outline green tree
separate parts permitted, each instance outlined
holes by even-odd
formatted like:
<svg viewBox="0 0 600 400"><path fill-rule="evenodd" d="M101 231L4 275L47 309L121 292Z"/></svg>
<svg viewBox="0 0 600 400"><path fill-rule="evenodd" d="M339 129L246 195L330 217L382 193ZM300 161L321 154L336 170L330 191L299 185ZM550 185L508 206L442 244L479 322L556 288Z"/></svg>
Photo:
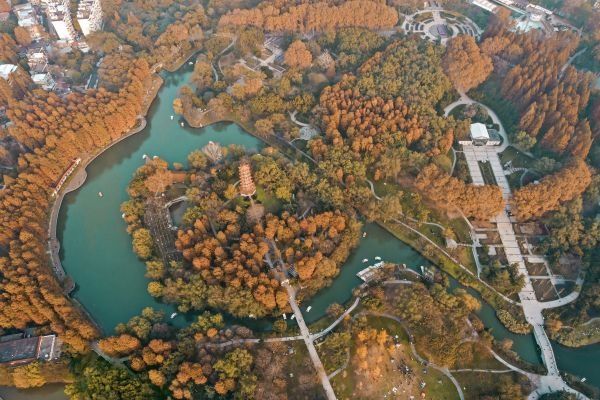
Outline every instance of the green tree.
<svg viewBox="0 0 600 400"><path fill-rule="evenodd" d="M133 247L134 251L141 259L145 260L151 257L153 250L153 242L149 229L141 228L133 232Z"/></svg>
<svg viewBox="0 0 600 400"><path fill-rule="evenodd" d="M146 400L159 399L160 397L149 382L143 376L131 374L125 369L112 366L104 360L96 358L91 361L84 363L75 374L76 378L73 383L66 385L65 392L71 400L90 399L95 399L118 400L124 399L139 400Z"/></svg>

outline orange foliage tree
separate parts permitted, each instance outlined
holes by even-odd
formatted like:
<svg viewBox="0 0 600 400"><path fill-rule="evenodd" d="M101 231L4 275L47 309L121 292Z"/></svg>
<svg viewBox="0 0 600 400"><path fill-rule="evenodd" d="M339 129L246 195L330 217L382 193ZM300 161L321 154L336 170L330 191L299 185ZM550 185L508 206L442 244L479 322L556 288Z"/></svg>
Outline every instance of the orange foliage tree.
<svg viewBox="0 0 600 400"><path fill-rule="evenodd" d="M489 56L481 52L475 40L472 36L464 35L460 35L448 41L445 54L442 61L445 72L453 83L457 90L465 92L485 81L493 69L492 59Z"/></svg>
<svg viewBox="0 0 600 400"><path fill-rule="evenodd" d="M415 182L415 186L428 197L438 204L445 204L450 203L457 207L467 216L479 219L489 219L494 216L504 208L504 202L501 191L498 186L492 185L476 186L467 184L460 180L449 175L434 164L428 164L418 175Z"/></svg>
<svg viewBox="0 0 600 400"><path fill-rule="evenodd" d="M591 182L591 173L589 168L582 159L574 159L566 166L557 172L542 179L538 184L532 183L520 189L515 192L511 202L512 210L513 214L520 220L527 220L541 216L550 211L557 210L560 204L574 199L583 193Z"/></svg>

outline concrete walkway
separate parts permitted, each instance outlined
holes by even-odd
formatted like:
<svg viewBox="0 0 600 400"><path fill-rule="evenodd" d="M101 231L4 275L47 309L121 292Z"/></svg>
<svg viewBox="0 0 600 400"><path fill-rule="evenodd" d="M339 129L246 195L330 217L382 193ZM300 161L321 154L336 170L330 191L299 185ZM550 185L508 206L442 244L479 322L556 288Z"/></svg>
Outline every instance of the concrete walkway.
<svg viewBox="0 0 600 400"><path fill-rule="evenodd" d="M505 209L491 220L495 223L509 264L517 264L519 273L524 277L525 284L519 293L519 298L527 321L533 328L533 333L541 352L543 362L548 372L545 376L533 376L521 370L517 371L523 373L531 378L537 388L528 398L535 399L543 394L558 391L564 391L576 394L578 398L585 399L586 397L568 386L561 376L556 361L551 343L544 329L544 318L541 312L546 308L558 307L575 300L580 292L576 291L565 297L551 302L542 302L538 301L513 228L513 222ZM446 116L457 106L463 104L478 104L485 108L495 124L499 125L499 133L504 138L501 146L483 146L463 145L463 149L474 184L482 184L481 172L478 161L489 162L495 179L502 192L503 197L507 203L511 197L511 190L505 175L498 155L508 147L508 138L505 130L498 116L488 107L471 99L464 93L460 93L460 99L446 107L444 111Z"/></svg>
<svg viewBox="0 0 600 400"><path fill-rule="evenodd" d="M308 350L309 354L322 385L328 400L336 400L336 396L327 374L314 345L313 339L304 320L303 316L297 303L295 297L296 293L294 288L290 285L288 281L284 280L281 285L287 290L289 303L293 311L303 339Z"/></svg>

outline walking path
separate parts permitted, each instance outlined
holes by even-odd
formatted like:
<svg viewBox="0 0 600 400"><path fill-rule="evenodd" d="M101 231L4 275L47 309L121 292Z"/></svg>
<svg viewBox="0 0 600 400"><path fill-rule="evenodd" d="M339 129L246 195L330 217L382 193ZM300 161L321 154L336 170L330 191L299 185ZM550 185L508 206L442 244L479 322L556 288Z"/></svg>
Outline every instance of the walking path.
<svg viewBox="0 0 600 400"><path fill-rule="evenodd" d="M55 200L50 210L48 234L48 249L53 270L59 281L63 281L66 275L59 256L60 244L56 234L58 217L61 205L65 195L80 188L86 180L87 176L86 168L91 162L106 150L123 140L143 130L147 126L147 121L142 115L138 115L138 124L130 132L114 141L101 151L84 159L74 173L69 177L69 181L57 195Z"/></svg>
<svg viewBox="0 0 600 400"><path fill-rule="evenodd" d="M482 284L509 303L512 304L518 305L521 304L511 299L499 292L485 281L481 279L477 276L470 270L462 264L455 258L434 242L425 235L403 222L397 219L392 219L393 222L399 224L415 233L432 245L439 251L447 257L457 265L463 270L478 280Z"/></svg>
<svg viewBox="0 0 600 400"><path fill-rule="evenodd" d="M439 371L449 378L456 388L459 396L461 400L465 400L464 394L461 387L459 383L447 368L438 366L435 364L421 357L416 350L413 339L413 335L402 319L394 315L386 313L380 313L371 311L367 311L360 314L365 314L391 319L395 321L400 324L407 333L409 337L409 344L413 355L417 361L424 365L429 366Z"/></svg>
<svg viewBox="0 0 600 400"><path fill-rule="evenodd" d="M294 288L290 285L288 280L284 280L281 285L285 287L288 293L288 300L293 311L302 336L316 371L320 379L327 398L329 400L336 400L336 396L327 374L314 345L313 339L304 320L303 316L297 303L295 297L296 293Z"/></svg>
<svg viewBox="0 0 600 400"><path fill-rule="evenodd" d="M534 336L541 352L543 362L548 372L545 376L536 376L534 381L538 389L532 393L529 398L534 399L543 394L558 391L565 391L574 393L582 398L586 397L569 387L561 377L550 341L544 329L544 318L542 314L543 309L557 307L568 303L576 299L579 293L575 291L569 295L557 300L549 302L541 302L537 300L531 280L513 228L513 222L509 216L505 208L491 221L496 223L497 229L509 264L517 264L519 273L524 277L524 285L518 295L527 321L533 328ZM461 98L444 109L445 116L449 114L456 106L463 104L479 104L485 108L492 119L499 127L499 132L503 138L503 143L499 146L483 146L463 145L469 169L475 185L482 185L483 181L478 162L483 161L489 162L495 179L502 192L503 197L507 203L511 197L511 190L505 175L498 155L508 147L508 140L506 132L501 122L495 113L488 107L471 99L464 93L460 93ZM579 284L583 283L582 278Z"/></svg>

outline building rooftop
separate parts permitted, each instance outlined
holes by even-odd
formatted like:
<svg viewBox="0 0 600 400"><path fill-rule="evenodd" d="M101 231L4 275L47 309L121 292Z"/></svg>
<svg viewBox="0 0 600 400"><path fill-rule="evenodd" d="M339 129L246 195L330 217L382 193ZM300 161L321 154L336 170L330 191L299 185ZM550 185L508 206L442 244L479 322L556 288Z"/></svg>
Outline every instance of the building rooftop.
<svg viewBox="0 0 600 400"><path fill-rule="evenodd" d="M480 139L489 139L490 137L487 129L485 125L481 123L473 123L475 124L471 124L470 131L471 137L473 140Z"/></svg>
<svg viewBox="0 0 600 400"><path fill-rule="evenodd" d="M6 80L8 79L10 74L16 71L18 67L16 65L12 64L4 64L0 65L0 77Z"/></svg>
<svg viewBox="0 0 600 400"><path fill-rule="evenodd" d="M23 362L36 359L37 358L38 344L38 337L31 337L29 338L20 338L2 342L0 342L0 364L5 363Z"/></svg>
<svg viewBox="0 0 600 400"><path fill-rule="evenodd" d="M24 364L33 361L37 359L47 361L60 357L60 344L55 335L51 335L27 337L22 333L10 335L0 338L0 364L7 364L11 365Z"/></svg>

